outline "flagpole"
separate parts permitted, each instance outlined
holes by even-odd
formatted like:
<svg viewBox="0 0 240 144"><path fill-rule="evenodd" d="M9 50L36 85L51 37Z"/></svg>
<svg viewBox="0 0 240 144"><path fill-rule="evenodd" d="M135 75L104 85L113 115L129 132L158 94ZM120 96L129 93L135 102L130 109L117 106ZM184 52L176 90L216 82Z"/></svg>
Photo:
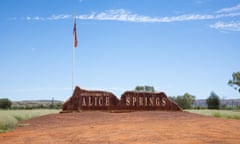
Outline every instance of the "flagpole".
<svg viewBox="0 0 240 144"><path fill-rule="evenodd" d="M76 16L74 16L74 20L73 35L73 41L72 56L72 90L74 90L75 75L75 49L77 46L77 39L76 24Z"/></svg>
<svg viewBox="0 0 240 144"><path fill-rule="evenodd" d="M76 20L76 16L74 16L74 20L73 35L73 43L72 58L72 90L74 90L75 75L75 48L77 48L78 44L77 35Z"/></svg>
<svg viewBox="0 0 240 144"><path fill-rule="evenodd" d="M72 58L72 90L74 90L74 77L75 79L74 75L75 73L74 74L75 68L75 47L73 42Z"/></svg>

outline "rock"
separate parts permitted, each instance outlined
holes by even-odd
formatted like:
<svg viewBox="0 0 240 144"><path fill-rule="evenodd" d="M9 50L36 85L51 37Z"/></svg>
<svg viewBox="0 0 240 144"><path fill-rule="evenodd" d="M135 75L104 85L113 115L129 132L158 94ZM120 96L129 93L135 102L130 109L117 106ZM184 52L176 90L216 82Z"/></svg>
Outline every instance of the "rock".
<svg viewBox="0 0 240 144"><path fill-rule="evenodd" d="M84 90L77 86L74 91L73 95L63 104L62 112L82 111L83 110L107 110L111 111L132 110L162 110L177 111L181 111L181 108L174 102L168 99L166 95L162 92L145 92L127 91L121 96L121 100L118 99L115 95L110 92L94 90Z"/></svg>

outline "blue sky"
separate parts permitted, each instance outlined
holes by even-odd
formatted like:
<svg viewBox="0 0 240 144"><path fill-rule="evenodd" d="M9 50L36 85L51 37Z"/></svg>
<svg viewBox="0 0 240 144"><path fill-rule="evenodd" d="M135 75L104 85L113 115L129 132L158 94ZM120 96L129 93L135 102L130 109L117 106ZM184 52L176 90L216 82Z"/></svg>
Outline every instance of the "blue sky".
<svg viewBox="0 0 240 144"><path fill-rule="evenodd" d="M74 14L77 19L77 32L79 45L75 50L75 85L88 89L97 89L110 91L119 97L124 91L133 89L138 85L147 85L154 86L157 91L163 91L168 95L173 96L182 95L187 92L199 98L207 98L212 90L222 98L240 98L239 93L226 84L233 73L240 70L240 39L240 0L234 0L128 0L35 0L1 0L0 6L0 98L6 97L12 100L19 100L55 99L66 100L72 93L72 59Z"/></svg>

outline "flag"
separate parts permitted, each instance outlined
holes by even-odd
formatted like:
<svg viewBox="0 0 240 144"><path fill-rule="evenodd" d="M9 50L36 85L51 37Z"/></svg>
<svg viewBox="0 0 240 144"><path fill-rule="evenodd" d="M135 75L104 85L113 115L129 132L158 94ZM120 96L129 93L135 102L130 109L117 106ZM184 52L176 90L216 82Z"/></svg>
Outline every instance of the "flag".
<svg viewBox="0 0 240 144"><path fill-rule="evenodd" d="M77 48L78 44L77 36L76 23L76 19L75 17L74 22L73 34L74 40L74 47Z"/></svg>

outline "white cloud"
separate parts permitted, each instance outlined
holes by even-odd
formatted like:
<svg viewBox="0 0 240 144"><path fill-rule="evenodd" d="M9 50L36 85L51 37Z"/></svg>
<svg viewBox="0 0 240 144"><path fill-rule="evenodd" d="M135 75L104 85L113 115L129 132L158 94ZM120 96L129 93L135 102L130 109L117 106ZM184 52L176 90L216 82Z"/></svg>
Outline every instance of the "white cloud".
<svg viewBox="0 0 240 144"><path fill-rule="evenodd" d="M77 16L78 19L87 20L102 20L117 21L136 22L143 22L147 23L147 22L152 23L159 22L157 23L166 22L172 22L181 21L200 20L212 19L215 17L212 15L206 15L192 14L188 14L176 16L164 17L153 17L136 14L134 14L129 11L123 9L119 9L117 10L108 10L103 12L97 13L93 12L92 14L86 15L81 15Z"/></svg>
<svg viewBox="0 0 240 144"><path fill-rule="evenodd" d="M37 16L33 17L28 16L24 18L22 18L22 19L30 21L30 20L41 21L46 20L44 19L46 18Z"/></svg>
<svg viewBox="0 0 240 144"><path fill-rule="evenodd" d="M214 19L213 18L215 17L212 15L207 15L191 14L186 14L184 15L175 16L169 17L157 18L158 20L158 22L170 22L185 21L200 20Z"/></svg>
<svg viewBox="0 0 240 144"><path fill-rule="evenodd" d="M133 13L129 11L123 9L113 10L109 10L98 13L94 12L88 15L81 15L77 16L78 19L87 20L99 20L118 21L133 22L154 23L168 23L173 22L188 21L207 20L211 20L225 18L237 17L240 16L240 12L232 12L236 10L236 7L235 7L231 9L232 10L226 8L221 10L222 11L227 11L231 13L205 14L207 15L195 14L186 14L175 16L157 17L153 17L136 14ZM240 22L230 22L228 23L218 22L209 26L212 28L219 30L232 31L240 31Z"/></svg>
<svg viewBox="0 0 240 144"><path fill-rule="evenodd" d="M40 21L43 20L46 20L42 17L37 16L32 18L34 20Z"/></svg>
<svg viewBox="0 0 240 144"><path fill-rule="evenodd" d="M157 17L153 17L136 14L133 13L129 11L122 9L119 9L115 10L107 10L103 12L98 13L94 12L90 14L86 15L81 15L77 16L78 19L87 20L101 20L116 21L135 22L154 23L162 23L173 22L186 21L203 20L218 19L226 17L235 17L240 16L240 12L238 13L232 13L212 15L210 14L203 15L199 14L186 14L175 16Z"/></svg>
<svg viewBox="0 0 240 144"><path fill-rule="evenodd" d="M231 13L223 14L219 14L215 16L216 18L217 19L227 17L235 17L240 16L240 12L236 13Z"/></svg>
<svg viewBox="0 0 240 144"><path fill-rule="evenodd" d="M32 18L28 16L27 18L26 16L26 20L31 20Z"/></svg>
<svg viewBox="0 0 240 144"><path fill-rule="evenodd" d="M232 7L230 7L221 9L216 12L218 13L225 13L234 12L240 10L240 4L237 5Z"/></svg>
<svg viewBox="0 0 240 144"><path fill-rule="evenodd" d="M76 16L77 19L85 20L114 21L134 22L139 23L164 23L179 22L190 21L211 20L218 20L224 18L230 18L239 17L240 15L240 4L237 5L232 7L227 8L223 8L211 14L194 14L196 13L185 14L173 16L155 17L133 13L130 11L123 9L119 9L107 10L100 12L93 12L89 14L84 14ZM220 30L236 31L240 31L239 28L239 22L224 22L226 23L221 22L217 22L217 23L211 25L208 27ZM38 17L40 16L30 17L28 16L20 19L31 21L29 20L42 21L46 20L50 21L57 20L62 20L66 19L73 18L73 16L68 14L60 14L58 15L54 15L47 17ZM18 20L14 16L13 20Z"/></svg>
<svg viewBox="0 0 240 144"><path fill-rule="evenodd" d="M84 20L95 20L116 21L134 22L145 23L167 23L172 22L189 21L204 20L217 19L229 17L235 17L240 16L240 4L237 5L233 7L225 8L219 10L214 14L194 14L194 13L179 15L173 16L157 17L153 17L144 15L136 14L124 9L120 9L106 10L102 12L93 12L90 14L85 14L77 16L75 16L79 19ZM26 17L22 19L26 20L33 20L37 21L52 20L60 20L72 18L74 16L67 14L61 14L57 15L53 15L48 17L41 17L37 16L33 17ZM81 2L84 0L78 0Z"/></svg>
<svg viewBox="0 0 240 144"><path fill-rule="evenodd" d="M31 21L29 20L38 21L53 20L60 20L67 19L73 17L70 15L65 14L62 14L58 15L53 15L49 17L40 17L38 16L32 17L28 16L20 19ZM17 20L17 18L13 19L16 20Z"/></svg>
<svg viewBox="0 0 240 144"><path fill-rule="evenodd" d="M210 25L210 27L218 30L227 31L240 31L240 21L236 21L234 22L217 22L214 24Z"/></svg>
<svg viewBox="0 0 240 144"><path fill-rule="evenodd" d="M67 19L71 17L71 15L63 14L59 14L61 15L53 15L47 18L49 20L58 20Z"/></svg>

